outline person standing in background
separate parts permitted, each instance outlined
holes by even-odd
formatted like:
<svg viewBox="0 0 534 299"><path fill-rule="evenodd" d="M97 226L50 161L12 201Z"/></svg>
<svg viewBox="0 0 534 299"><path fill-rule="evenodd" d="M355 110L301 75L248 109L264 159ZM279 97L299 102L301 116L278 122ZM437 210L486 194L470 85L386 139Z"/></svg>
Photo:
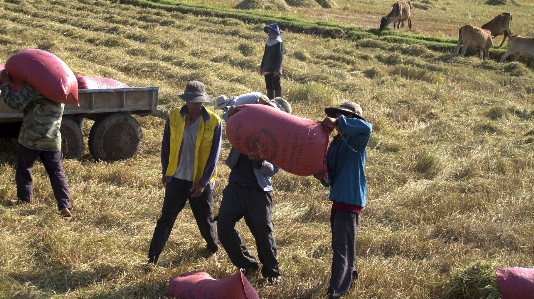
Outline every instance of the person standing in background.
<svg viewBox="0 0 534 299"><path fill-rule="evenodd" d="M366 161L366 148L371 136L372 126L362 118L362 108L354 102L345 102L336 108L332 107L325 109L326 116L322 122L323 127L329 130L337 129L338 133L331 142L327 151L326 161L327 167L327 173L320 173L313 175L325 186L330 188L329 199L332 203L330 221L332 238L331 243L333 254L330 283L327 292L329 299L339 298L348 292L353 279L357 278L358 272L354 267L357 229L359 224L359 216L360 212L366 204L367 184L364 170Z"/></svg>
<svg viewBox="0 0 534 299"><path fill-rule="evenodd" d="M264 48L264 52L261 63L259 73L264 76L265 80L267 96L271 100L277 97L281 97L282 93L280 81L282 74L282 65L284 54L284 46L280 36L282 33L276 23L274 23L264 27L264 31L269 35Z"/></svg>
<svg viewBox="0 0 534 299"><path fill-rule="evenodd" d="M220 118L212 111L205 108L202 103L210 102L214 98L206 93L205 85L198 81L191 81L187 85L183 94L177 95L185 101L185 105L170 110L164 129L161 154L162 172L161 182L165 188L165 194L161 214L154 230L148 254L147 270L155 265L169 237L177 217L188 201L201 234L207 244L206 248L208 256L213 256L219 249L217 239L215 222L213 212L214 199L212 193L216 176L216 169L222 141L222 127Z"/></svg>
<svg viewBox="0 0 534 299"><path fill-rule="evenodd" d="M34 163L39 157L48 174L60 214L68 220L72 217L71 211L72 207L70 191L67 183L61 161L62 157L61 146L61 134L60 130L64 108L64 104L50 100L42 95L33 87L25 82L17 92L12 91L11 78L6 71L2 70L0 77L3 83L1 87L0 96L9 107L18 110L23 110L23 117L22 124L19 134L17 148L17 160L15 177L17 188L17 200L13 203L32 203L33 187L32 172Z"/></svg>

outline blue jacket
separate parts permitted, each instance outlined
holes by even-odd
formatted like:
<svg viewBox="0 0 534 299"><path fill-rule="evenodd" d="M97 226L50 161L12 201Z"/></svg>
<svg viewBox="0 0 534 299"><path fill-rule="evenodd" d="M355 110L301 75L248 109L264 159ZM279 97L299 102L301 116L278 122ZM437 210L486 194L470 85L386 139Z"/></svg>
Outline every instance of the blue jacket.
<svg viewBox="0 0 534 299"><path fill-rule="evenodd" d="M362 119L354 118L346 118L343 115L338 118L338 130L343 133L335 137L329 147L327 153L326 161L328 173L327 181L321 180L325 186L330 186L330 192L329 199L345 203L364 207L366 204L367 184L364 171L366 160L366 147L370 139L372 128L371 124Z"/></svg>
<svg viewBox="0 0 534 299"><path fill-rule="evenodd" d="M280 169L280 168L264 160L262 164L254 162L254 173L256 177L257 181L259 185L264 191L268 192L273 190L272 185L271 177L277 173ZM232 169L237 163L239 157L241 153L239 151L232 147L228 157L225 162Z"/></svg>

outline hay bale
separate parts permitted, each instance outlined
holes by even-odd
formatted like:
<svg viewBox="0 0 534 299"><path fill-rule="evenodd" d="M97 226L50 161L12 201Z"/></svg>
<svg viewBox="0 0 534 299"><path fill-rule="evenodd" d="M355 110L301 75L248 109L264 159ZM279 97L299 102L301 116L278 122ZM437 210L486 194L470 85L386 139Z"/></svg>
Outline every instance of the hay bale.
<svg viewBox="0 0 534 299"><path fill-rule="evenodd" d="M337 3L333 0L314 0L323 8L333 8L337 7Z"/></svg>
<svg viewBox="0 0 534 299"><path fill-rule="evenodd" d="M314 8L318 8L321 6L314 0L286 0L285 2L290 6L295 7Z"/></svg>
<svg viewBox="0 0 534 299"><path fill-rule="evenodd" d="M240 9L256 9L261 10L282 11L286 11L290 10L290 8L285 1L281 0L243 0L242 2L238 4L235 8Z"/></svg>
<svg viewBox="0 0 534 299"><path fill-rule="evenodd" d="M496 6L501 5L505 5L507 4L507 0L487 0L486 3L488 5Z"/></svg>

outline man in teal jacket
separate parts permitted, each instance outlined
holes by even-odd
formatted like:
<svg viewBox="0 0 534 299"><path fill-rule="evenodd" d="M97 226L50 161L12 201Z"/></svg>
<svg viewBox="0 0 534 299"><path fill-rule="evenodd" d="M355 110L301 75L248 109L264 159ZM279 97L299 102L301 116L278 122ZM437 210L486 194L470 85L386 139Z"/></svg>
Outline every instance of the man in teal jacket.
<svg viewBox="0 0 534 299"><path fill-rule="evenodd" d="M333 201L330 220L331 225L333 258L331 272L330 284L327 291L330 299L341 297L349 291L351 281L357 278L357 272L354 267L355 253L355 241L358 224L359 214L366 203L367 184L364 169L366 161L366 148L372 132L372 126L362 118L362 109L358 104L351 102L345 102L336 108L325 108L326 117L321 123L328 130L336 128L339 133L334 137L328 149L326 159L327 173L319 173L314 176L321 180L322 184L330 188L329 200Z"/></svg>

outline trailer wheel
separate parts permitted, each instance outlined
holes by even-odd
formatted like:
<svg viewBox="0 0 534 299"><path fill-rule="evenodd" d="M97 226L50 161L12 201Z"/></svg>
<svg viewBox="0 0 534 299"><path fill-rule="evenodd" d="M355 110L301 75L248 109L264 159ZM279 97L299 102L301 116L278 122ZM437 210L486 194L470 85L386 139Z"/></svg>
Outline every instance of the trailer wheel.
<svg viewBox="0 0 534 299"><path fill-rule="evenodd" d="M90 154L97 160L106 161L116 161L130 158L136 155L139 151L142 139L142 133L141 128L137 120L127 113L113 113L105 116L95 121L90 131L88 142Z"/></svg>
<svg viewBox="0 0 534 299"><path fill-rule="evenodd" d="M84 144L83 135L80 126L72 119L67 117L63 117L60 129L62 139L61 148L63 155L64 159L79 159L81 156L84 148Z"/></svg>

